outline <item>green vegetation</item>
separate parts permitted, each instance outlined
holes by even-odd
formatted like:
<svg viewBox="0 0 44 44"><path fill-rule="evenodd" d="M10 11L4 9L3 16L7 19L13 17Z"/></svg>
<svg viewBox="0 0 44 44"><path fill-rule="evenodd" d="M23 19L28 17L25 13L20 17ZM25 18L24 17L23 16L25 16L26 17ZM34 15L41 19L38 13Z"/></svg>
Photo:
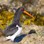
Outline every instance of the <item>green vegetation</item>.
<svg viewBox="0 0 44 44"><path fill-rule="evenodd" d="M33 14L35 14L34 17L35 18L31 18L28 16L23 14L21 18L21 21L24 23L22 24L29 25L32 23L36 25L38 25L43 26L44 24L44 16L38 13L39 14L35 13Z"/></svg>
<svg viewBox="0 0 44 44"><path fill-rule="evenodd" d="M44 16L40 14L37 14L35 17L34 23L37 25L42 25L43 27L44 23Z"/></svg>
<svg viewBox="0 0 44 44"><path fill-rule="evenodd" d="M11 24L12 22L12 18L13 20L14 13L6 11L2 11L0 14L0 27L1 29L5 29L6 27L7 26Z"/></svg>

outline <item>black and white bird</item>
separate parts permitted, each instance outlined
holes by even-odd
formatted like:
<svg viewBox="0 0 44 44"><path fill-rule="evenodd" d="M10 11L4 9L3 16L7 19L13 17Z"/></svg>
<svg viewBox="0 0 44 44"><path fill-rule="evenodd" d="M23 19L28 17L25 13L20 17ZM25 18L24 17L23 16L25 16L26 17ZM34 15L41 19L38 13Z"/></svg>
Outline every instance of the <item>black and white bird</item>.
<svg viewBox="0 0 44 44"><path fill-rule="evenodd" d="M17 9L13 20L13 23L4 30L4 34L8 36L6 37L7 41L9 38L11 41L15 41L14 40L18 35L19 37L20 32L21 34L22 28L22 27L20 23L20 17L22 13L24 13L30 16L30 17L34 17L23 9L25 8L23 7L21 7Z"/></svg>

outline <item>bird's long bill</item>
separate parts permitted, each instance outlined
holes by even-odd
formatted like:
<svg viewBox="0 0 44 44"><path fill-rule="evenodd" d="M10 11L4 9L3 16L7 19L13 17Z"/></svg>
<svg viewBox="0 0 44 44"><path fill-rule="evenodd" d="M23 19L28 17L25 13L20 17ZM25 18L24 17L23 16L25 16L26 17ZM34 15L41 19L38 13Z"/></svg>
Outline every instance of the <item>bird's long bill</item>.
<svg viewBox="0 0 44 44"><path fill-rule="evenodd" d="M33 16L26 11L24 11L24 13L33 18Z"/></svg>

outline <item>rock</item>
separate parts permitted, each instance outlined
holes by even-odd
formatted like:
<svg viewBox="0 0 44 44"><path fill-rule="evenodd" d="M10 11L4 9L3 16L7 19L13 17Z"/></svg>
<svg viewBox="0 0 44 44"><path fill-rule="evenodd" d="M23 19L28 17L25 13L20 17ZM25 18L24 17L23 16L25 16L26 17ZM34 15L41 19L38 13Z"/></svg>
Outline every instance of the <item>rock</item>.
<svg viewBox="0 0 44 44"><path fill-rule="evenodd" d="M42 35L42 37L36 34L32 34L30 35L26 35L28 36L24 37L20 43L21 44L44 44L44 37Z"/></svg>
<svg viewBox="0 0 44 44"><path fill-rule="evenodd" d="M10 0L0 0L0 4L3 5L1 4L9 5L10 4Z"/></svg>

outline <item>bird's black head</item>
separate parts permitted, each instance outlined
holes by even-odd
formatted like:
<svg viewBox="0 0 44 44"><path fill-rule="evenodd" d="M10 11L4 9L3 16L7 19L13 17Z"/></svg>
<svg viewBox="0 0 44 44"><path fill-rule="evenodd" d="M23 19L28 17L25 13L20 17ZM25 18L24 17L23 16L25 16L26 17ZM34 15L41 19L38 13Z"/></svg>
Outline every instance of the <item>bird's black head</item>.
<svg viewBox="0 0 44 44"><path fill-rule="evenodd" d="M17 12L23 12L24 11L24 7L21 7L17 9Z"/></svg>

